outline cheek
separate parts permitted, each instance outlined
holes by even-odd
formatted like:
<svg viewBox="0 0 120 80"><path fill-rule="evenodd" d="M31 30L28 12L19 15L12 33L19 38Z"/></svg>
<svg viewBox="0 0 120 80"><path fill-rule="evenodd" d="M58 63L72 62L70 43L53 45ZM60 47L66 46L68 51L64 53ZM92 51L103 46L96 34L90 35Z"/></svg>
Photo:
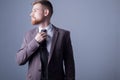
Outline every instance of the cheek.
<svg viewBox="0 0 120 80"><path fill-rule="evenodd" d="M34 16L38 19L40 19L44 16L42 14L38 13Z"/></svg>

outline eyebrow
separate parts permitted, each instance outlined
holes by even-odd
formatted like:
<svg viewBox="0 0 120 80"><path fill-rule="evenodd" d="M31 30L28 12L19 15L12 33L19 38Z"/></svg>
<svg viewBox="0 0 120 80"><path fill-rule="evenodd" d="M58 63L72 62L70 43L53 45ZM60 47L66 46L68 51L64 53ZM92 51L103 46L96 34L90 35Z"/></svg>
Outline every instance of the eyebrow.
<svg viewBox="0 0 120 80"><path fill-rule="evenodd" d="M39 10L39 8L36 8L32 9L32 11L35 10Z"/></svg>

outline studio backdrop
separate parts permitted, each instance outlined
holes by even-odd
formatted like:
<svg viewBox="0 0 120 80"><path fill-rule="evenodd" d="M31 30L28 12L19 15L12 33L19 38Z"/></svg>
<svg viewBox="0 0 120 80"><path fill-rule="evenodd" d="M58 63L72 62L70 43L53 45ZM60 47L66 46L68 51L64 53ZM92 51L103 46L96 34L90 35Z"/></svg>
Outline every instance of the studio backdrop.
<svg viewBox="0 0 120 80"><path fill-rule="evenodd" d="M71 37L74 53L75 64L76 72L76 80L120 80L120 0L49 0L52 2L54 9L54 13L50 22L58 27L69 30L71 33ZM16 61L16 53L17 51L21 46L25 33L36 26L32 26L30 21L30 17L29 15L31 11L32 7L32 4L33 0L0 0L0 80L25 80L27 68L27 64L23 66L18 66L17 62Z"/></svg>

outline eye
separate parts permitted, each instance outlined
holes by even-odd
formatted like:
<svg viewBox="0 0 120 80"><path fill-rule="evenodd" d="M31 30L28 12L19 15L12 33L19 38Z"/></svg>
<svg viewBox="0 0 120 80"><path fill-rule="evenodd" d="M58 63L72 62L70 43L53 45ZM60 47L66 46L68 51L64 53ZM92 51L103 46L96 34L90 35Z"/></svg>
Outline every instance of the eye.
<svg viewBox="0 0 120 80"><path fill-rule="evenodd" d="M40 9L36 8L36 11Z"/></svg>

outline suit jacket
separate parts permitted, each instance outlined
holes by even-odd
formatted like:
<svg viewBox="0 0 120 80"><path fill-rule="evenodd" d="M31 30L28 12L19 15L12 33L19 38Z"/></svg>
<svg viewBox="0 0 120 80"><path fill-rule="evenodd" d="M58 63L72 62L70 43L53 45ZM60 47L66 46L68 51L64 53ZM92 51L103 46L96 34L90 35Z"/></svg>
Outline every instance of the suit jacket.
<svg viewBox="0 0 120 80"><path fill-rule="evenodd" d="M50 53L48 60L48 80L75 80L75 69L73 53L72 44L71 46L70 32L56 27L53 25L54 32L53 32L54 34L53 35L51 48ZM28 65L28 70L26 78L26 80L40 80L41 74L41 66L40 55L38 51L39 46L40 46L38 42L36 41L34 37L35 37L38 32L38 28L37 27L33 29L26 33L26 37L25 35L23 43L21 47L18 51L16 56L17 62L19 65L23 65L27 62L29 62Z"/></svg>

